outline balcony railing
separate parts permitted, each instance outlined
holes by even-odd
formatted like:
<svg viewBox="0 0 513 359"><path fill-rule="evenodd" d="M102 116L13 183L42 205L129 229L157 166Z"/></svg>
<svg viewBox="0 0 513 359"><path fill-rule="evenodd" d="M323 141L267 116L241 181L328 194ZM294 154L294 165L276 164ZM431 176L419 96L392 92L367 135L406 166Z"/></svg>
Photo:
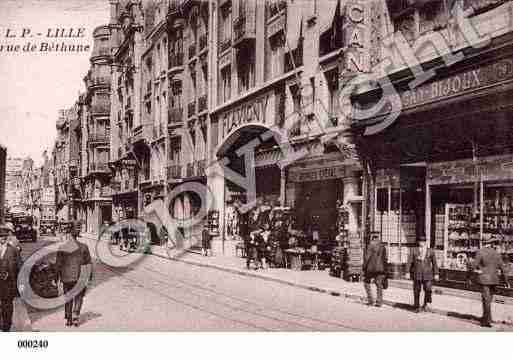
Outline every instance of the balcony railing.
<svg viewBox="0 0 513 359"><path fill-rule="evenodd" d="M196 55L196 44L193 44L189 46L188 51L188 58L191 59Z"/></svg>
<svg viewBox="0 0 513 359"><path fill-rule="evenodd" d="M167 166L167 175L168 181L174 179L180 179L182 176L181 171L182 173L182 169L181 165L176 164L172 164Z"/></svg>
<svg viewBox="0 0 513 359"><path fill-rule="evenodd" d="M109 167L107 163L95 162L91 163L90 162L89 171L89 172L93 172L110 173L110 171Z"/></svg>
<svg viewBox="0 0 513 359"><path fill-rule="evenodd" d="M90 143L106 143L110 142L110 132L103 132L101 133L93 133L89 134L89 139L88 139Z"/></svg>
<svg viewBox="0 0 513 359"><path fill-rule="evenodd" d="M200 113L207 110L208 102L208 100L207 95L202 95L204 96L199 97L198 102L198 112Z"/></svg>
<svg viewBox="0 0 513 359"><path fill-rule="evenodd" d="M189 163L187 164L186 171L186 177L201 177L206 175L206 160L202 159L204 160L193 161L195 162Z"/></svg>
<svg viewBox="0 0 513 359"><path fill-rule="evenodd" d="M135 127L132 132L132 137L131 142L134 144L139 141L144 140L144 130L142 125Z"/></svg>
<svg viewBox="0 0 513 359"><path fill-rule="evenodd" d="M207 47L208 38L207 34L202 34L204 35L200 35L199 40L199 50L201 51Z"/></svg>
<svg viewBox="0 0 513 359"><path fill-rule="evenodd" d="M171 125L178 125L182 123L183 121L183 109L181 108L169 108L169 118L168 123Z"/></svg>
<svg viewBox="0 0 513 359"><path fill-rule="evenodd" d="M195 101L188 103L188 118L190 118L196 115L196 103Z"/></svg>
<svg viewBox="0 0 513 359"><path fill-rule="evenodd" d="M87 86L88 84L88 87L99 86L105 86L110 85L110 76L95 76L90 78L89 79Z"/></svg>

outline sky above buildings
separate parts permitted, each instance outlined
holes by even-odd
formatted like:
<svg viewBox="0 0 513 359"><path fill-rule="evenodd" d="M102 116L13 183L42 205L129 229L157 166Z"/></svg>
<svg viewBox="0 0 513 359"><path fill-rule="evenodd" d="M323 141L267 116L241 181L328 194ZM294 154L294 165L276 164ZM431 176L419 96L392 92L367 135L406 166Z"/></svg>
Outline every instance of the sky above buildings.
<svg viewBox="0 0 513 359"><path fill-rule="evenodd" d="M85 90L83 79L89 68L89 58L91 51L78 53L37 51L24 53L22 49L29 41L40 49L42 42L89 44L92 50L92 32L96 26L109 23L109 0L0 0L0 90L0 143L7 147L9 157L32 157L37 164L42 162L42 154L45 149L50 149L55 139L56 133L55 123L59 109L71 107L77 99L79 93ZM84 38L46 38L47 30L56 28L75 29L85 28ZM7 45L20 45L22 51L16 52L8 51ZM32 30L25 38L20 38L24 28ZM11 29L9 35L18 34L16 38L6 38L7 29Z"/></svg>

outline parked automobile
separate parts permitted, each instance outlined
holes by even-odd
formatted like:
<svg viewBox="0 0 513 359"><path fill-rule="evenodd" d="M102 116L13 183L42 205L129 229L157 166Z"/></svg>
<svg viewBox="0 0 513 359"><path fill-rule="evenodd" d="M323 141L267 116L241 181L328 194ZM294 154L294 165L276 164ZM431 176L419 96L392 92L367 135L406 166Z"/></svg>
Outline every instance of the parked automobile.
<svg viewBox="0 0 513 359"><path fill-rule="evenodd" d="M16 238L21 241L22 240L30 240L34 243L37 239L37 230L34 224L34 218L29 215L21 215L19 216L13 216L12 220L13 226L14 224Z"/></svg>

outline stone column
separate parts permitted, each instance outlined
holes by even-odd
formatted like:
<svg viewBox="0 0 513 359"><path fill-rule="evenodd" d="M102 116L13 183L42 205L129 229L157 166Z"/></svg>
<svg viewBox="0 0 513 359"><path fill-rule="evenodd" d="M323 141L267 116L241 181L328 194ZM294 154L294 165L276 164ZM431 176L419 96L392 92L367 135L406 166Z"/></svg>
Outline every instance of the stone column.
<svg viewBox="0 0 513 359"><path fill-rule="evenodd" d="M287 172L286 168L281 168L280 171L280 204L282 207L286 205L286 177L287 175L286 170Z"/></svg>
<svg viewBox="0 0 513 359"><path fill-rule="evenodd" d="M359 227L358 220L358 210L355 204L350 204L349 201L352 198L359 196L358 189L359 185L360 177L356 172L352 172L347 176L342 179L344 185L343 192L343 201L344 205L348 205L349 211L349 220L347 228L351 234L357 231Z"/></svg>

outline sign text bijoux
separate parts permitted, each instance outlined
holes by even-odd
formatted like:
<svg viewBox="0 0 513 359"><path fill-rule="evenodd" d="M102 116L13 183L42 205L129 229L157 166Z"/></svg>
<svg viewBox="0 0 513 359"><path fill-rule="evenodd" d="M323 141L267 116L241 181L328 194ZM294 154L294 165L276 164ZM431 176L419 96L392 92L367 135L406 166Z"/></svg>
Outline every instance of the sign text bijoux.
<svg viewBox="0 0 513 359"><path fill-rule="evenodd" d="M447 78L423 85L413 90L406 91L400 94L403 106L403 109L420 105L439 99L463 93L467 91L476 89L498 82L510 79L513 79L513 60L509 59L506 59L478 68L454 75Z"/></svg>

